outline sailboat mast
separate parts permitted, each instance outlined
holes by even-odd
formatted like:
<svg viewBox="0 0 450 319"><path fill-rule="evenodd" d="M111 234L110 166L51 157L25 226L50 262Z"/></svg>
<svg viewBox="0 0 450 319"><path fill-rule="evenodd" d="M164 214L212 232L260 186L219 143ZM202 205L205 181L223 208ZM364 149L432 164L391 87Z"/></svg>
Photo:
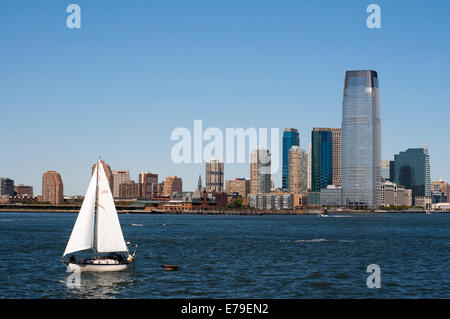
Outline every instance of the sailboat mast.
<svg viewBox="0 0 450 319"><path fill-rule="evenodd" d="M95 210L95 231L94 250L94 256L97 257L98 255L98 207L99 187L99 173L100 165L99 167L100 163L101 165L100 158L97 165L97 173L96 179L97 177L96 190Z"/></svg>

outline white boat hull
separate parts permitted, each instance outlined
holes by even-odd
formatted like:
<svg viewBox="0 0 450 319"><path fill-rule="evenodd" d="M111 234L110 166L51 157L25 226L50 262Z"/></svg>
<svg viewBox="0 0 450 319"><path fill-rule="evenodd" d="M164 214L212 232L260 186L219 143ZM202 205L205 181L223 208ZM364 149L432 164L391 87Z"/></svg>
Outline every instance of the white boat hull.
<svg viewBox="0 0 450 319"><path fill-rule="evenodd" d="M68 265L69 269L73 272L107 272L122 271L127 269L129 265L130 264L111 264L101 263L103 264L97 263L99 264L93 263L69 263Z"/></svg>

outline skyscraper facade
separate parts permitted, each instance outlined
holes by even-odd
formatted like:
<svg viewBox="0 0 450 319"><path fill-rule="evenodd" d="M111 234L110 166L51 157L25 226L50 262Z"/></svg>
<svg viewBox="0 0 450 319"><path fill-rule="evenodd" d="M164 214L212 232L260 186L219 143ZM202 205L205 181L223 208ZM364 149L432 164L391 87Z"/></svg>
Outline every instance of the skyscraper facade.
<svg viewBox="0 0 450 319"><path fill-rule="evenodd" d="M50 202L51 204L58 205L62 204L64 202L63 191L63 183L60 174L55 171L49 171L43 174L42 183L42 202Z"/></svg>
<svg viewBox="0 0 450 319"><path fill-rule="evenodd" d="M291 128L286 128L283 134L283 144L282 175L282 190L289 190L289 151L292 146L300 146L299 134L297 129Z"/></svg>
<svg viewBox="0 0 450 319"><path fill-rule="evenodd" d="M330 128L332 135L332 145L333 143L332 149L333 155L332 184L339 187L342 185L342 167L341 163L342 151L342 132L341 128Z"/></svg>
<svg viewBox="0 0 450 319"><path fill-rule="evenodd" d="M411 148L394 156L394 161L391 162L391 175L390 177L391 181L399 185L412 190L412 195L413 205L415 205L415 196L424 196L428 197L431 196L431 188L430 169L428 148Z"/></svg>
<svg viewBox="0 0 450 319"><path fill-rule="evenodd" d="M212 158L211 161L206 163L206 190L208 191L223 192L224 188L224 163L219 161L217 158Z"/></svg>
<svg viewBox="0 0 450 319"><path fill-rule="evenodd" d="M1 178L0 181L0 196L13 196L14 194L14 180L13 180L9 178Z"/></svg>
<svg viewBox="0 0 450 319"><path fill-rule="evenodd" d="M312 146L311 163L311 192L320 192L320 190L325 188L333 183L333 145L332 132L330 129L314 128L312 132L312 138L311 142Z"/></svg>
<svg viewBox="0 0 450 319"><path fill-rule="evenodd" d="M342 184L343 204L365 206L373 209L380 206L381 157L381 137L380 114L379 86L377 72L370 70L348 71L346 73L343 97L342 120Z"/></svg>
<svg viewBox="0 0 450 319"><path fill-rule="evenodd" d="M271 193L271 155L269 151L261 147L259 147L251 153L250 160L250 193Z"/></svg>
<svg viewBox="0 0 450 319"><path fill-rule="evenodd" d="M142 199L150 199L153 197L151 196L156 196L156 186L158 183L158 174L153 174L148 172L144 172L139 174L138 189L138 197Z"/></svg>
<svg viewBox="0 0 450 319"><path fill-rule="evenodd" d="M182 179L177 177L178 176L170 176L172 177L167 177L164 183L163 196L173 196L171 195L175 192L182 192Z"/></svg>
<svg viewBox="0 0 450 319"><path fill-rule="evenodd" d="M129 170L113 170L112 173L113 186L112 191L114 199L115 198L120 198L120 185L124 183L128 183L130 180Z"/></svg>
<svg viewBox="0 0 450 319"><path fill-rule="evenodd" d="M306 151L299 148L299 146L292 146L289 152L289 192L293 194L300 195L307 195L308 191L308 156Z"/></svg>

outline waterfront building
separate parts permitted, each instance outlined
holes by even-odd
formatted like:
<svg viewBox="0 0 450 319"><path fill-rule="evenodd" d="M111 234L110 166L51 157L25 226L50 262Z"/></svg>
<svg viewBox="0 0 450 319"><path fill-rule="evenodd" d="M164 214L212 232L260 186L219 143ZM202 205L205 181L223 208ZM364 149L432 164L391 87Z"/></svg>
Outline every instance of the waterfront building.
<svg viewBox="0 0 450 319"><path fill-rule="evenodd" d="M208 191L223 192L224 184L224 163L219 161L217 158L212 158L211 161L206 163L206 190Z"/></svg>
<svg viewBox="0 0 450 319"><path fill-rule="evenodd" d="M167 177L164 183L163 196L173 196L171 195L175 192L181 193L182 191L182 179L176 176L170 176L172 177Z"/></svg>
<svg viewBox="0 0 450 319"><path fill-rule="evenodd" d="M320 205L320 192L308 192L307 199L308 205L311 206L316 206Z"/></svg>
<svg viewBox="0 0 450 319"><path fill-rule="evenodd" d="M415 198L420 196L431 197L431 188L430 169L428 148L412 148L394 155L394 161L391 162L391 167L390 171L391 173L390 180L396 183L396 184L412 190L413 205L416 205Z"/></svg>
<svg viewBox="0 0 450 319"><path fill-rule="evenodd" d="M321 189L325 188L333 183L333 142L331 129L314 128L312 132L312 138L311 142L312 146L311 167L311 192L320 192Z"/></svg>
<svg viewBox="0 0 450 319"><path fill-rule="evenodd" d="M264 193L253 194L249 194L249 203L250 207L257 209L266 210L292 210L294 207L294 194L280 192L278 193L270 193L262 194Z"/></svg>
<svg viewBox="0 0 450 319"><path fill-rule="evenodd" d="M297 129L291 128L286 128L283 134L283 152L282 157L283 155L282 162L282 191L289 191L289 151L292 146L300 146L299 134Z"/></svg>
<svg viewBox="0 0 450 319"><path fill-rule="evenodd" d="M271 193L271 155L269 151L261 147L259 147L251 153L250 160L250 192L255 193Z"/></svg>
<svg viewBox="0 0 450 319"><path fill-rule="evenodd" d="M412 206L412 191L403 187L399 186L395 183L387 180L380 183L380 197L381 195L380 204L383 206Z"/></svg>
<svg viewBox="0 0 450 319"><path fill-rule="evenodd" d="M343 204L374 209L380 205L381 157L381 134L379 88L377 72L369 70L361 71L347 71L346 73L343 97L342 128L342 182Z"/></svg>
<svg viewBox="0 0 450 319"><path fill-rule="evenodd" d="M226 183L226 193L230 195L234 195L237 194L241 196L242 198L246 198L250 191L250 180L243 178L237 178L234 180L227 180Z"/></svg>
<svg viewBox="0 0 450 319"><path fill-rule="evenodd" d="M14 196L14 180L13 180L9 178L0 178L0 197L3 196Z"/></svg>
<svg viewBox="0 0 450 319"><path fill-rule="evenodd" d="M33 195L33 187L31 186L20 184L14 186L14 192L15 196L22 197L32 197Z"/></svg>
<svg viewBox="0 0 450 319"><path fill-rule="evenodd" d="M55 171L48 171L43 174L42 183L42 202L49 202L54 205L58 205L63 204L64 200L63 191L63 183L60 174Z"/></svg>
<svg viewBox="0 0 450 319"><path fill-rule="evenodd" d="M437 191L435 192L431 192L432 204L442 203L446 203L448 200L448 199L445 193L441 191Z"/></svg>
<svg viewBox="0 0 450 319"><path fill-rule="evenodd" d="M207 191L206 187L202 187L201 181L201 177L199 177L198 186L194 192L174 192L172 195L170 200L164 203L160 206L163 210L172 211L193 211L214 210L219 209L227 205L228 198L227 194L223 192Z"/></svg>
<svg viewBox="0 0 450 319"><path fill-rule="evenodd" d="M431 209L432 205L432 200L431 196L416 196L414 199L414 206L419 207L421 207L425 209Z"/></svg>
<svg viewBox="0 0 450 319"><path fill-rule="evenodd" d="M123 184L128 183L130 180L129 170L113 170L112 173L113 186L112 191L114 199L115 198L120 198L120 185Z"/></svg>
<svg viewBox="0 0 450 319"><path fill-rule="evenodd" d="M311 191L312 183L312 177L311 179L312 171L312 143L309 143L309 149L308 166L308 191Z"/></svg>
<svg viewBox="0 0 450 319"><path fill-rule="evenodd" d="M138 191L139 185L132 180L130 180L119 184L118 188L119 192L119 194L117 198L122 199L136 199L138 195Z"/></svg>
<svg viewBox="0 0 450 319"><path fill-rule="evenodd" d="M328 185L326 189L321 189L320 192L319 201L320 199L320 205L325 206L341 206L342 204L342 191L341 187L334 185Z"/></svg>
<svg viewBox="0 0 450 319"><path fill-rule="evenodd" d="M107 164L102 160L100 161L103 166L105 173L107 179L110 187L111 193L114 194L114 188L113 173L111 169L110 165ZM97 163L96 163L92 165L91 175L91 177L94 172L97 165Z"/></svg>
<svg viewBox="0 0 450 319"><path fill-rule="evenodd" d="M289 192L298 195L302 195L306 196L308 191L308 186L307 188L308 180L308 156L305 150L300 149L299 146L292 146L289 152L289 163L288 167L289 177Z"/></svg>
<svg viewBox="0 0 450 319"><path fill-rule="evenodd" d="M445 195L448 201L450 201L450 186L447 182L442 179L437 180L439 181L435 181L431 183L431 192L441 192L445 193Z"/></svg>
<svg viewBox="0 0 450 319"><path fill-rule="evenodd" d="M148 172L144 172L139 174L139 179L138 184L139 182L138 191L138 198L143 199L150 199L154 196L157 195L158 174L153 174Z"/></svg>

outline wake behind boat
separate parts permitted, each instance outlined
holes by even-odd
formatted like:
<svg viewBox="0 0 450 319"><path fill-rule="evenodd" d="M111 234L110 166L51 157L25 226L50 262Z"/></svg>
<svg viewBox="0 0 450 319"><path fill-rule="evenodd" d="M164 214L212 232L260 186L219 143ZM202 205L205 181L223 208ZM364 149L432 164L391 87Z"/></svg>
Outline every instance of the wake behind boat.
<svg viewBox="0 0 450 319"><path fill-rule="evenodd" d="M124 270L134 261L137 245L133 245L135 251L130 255L128 247L129 243L125 242L116 209L107 178L103 166L99 159L93 174L85 197L63 256L62 262L68 264L70 271L94 271L98 272L111 271L119 271ZM90 258L77 260L73 254L68 259L63 258L69 254L89 249L94 249L94 256Z"/></svg>

